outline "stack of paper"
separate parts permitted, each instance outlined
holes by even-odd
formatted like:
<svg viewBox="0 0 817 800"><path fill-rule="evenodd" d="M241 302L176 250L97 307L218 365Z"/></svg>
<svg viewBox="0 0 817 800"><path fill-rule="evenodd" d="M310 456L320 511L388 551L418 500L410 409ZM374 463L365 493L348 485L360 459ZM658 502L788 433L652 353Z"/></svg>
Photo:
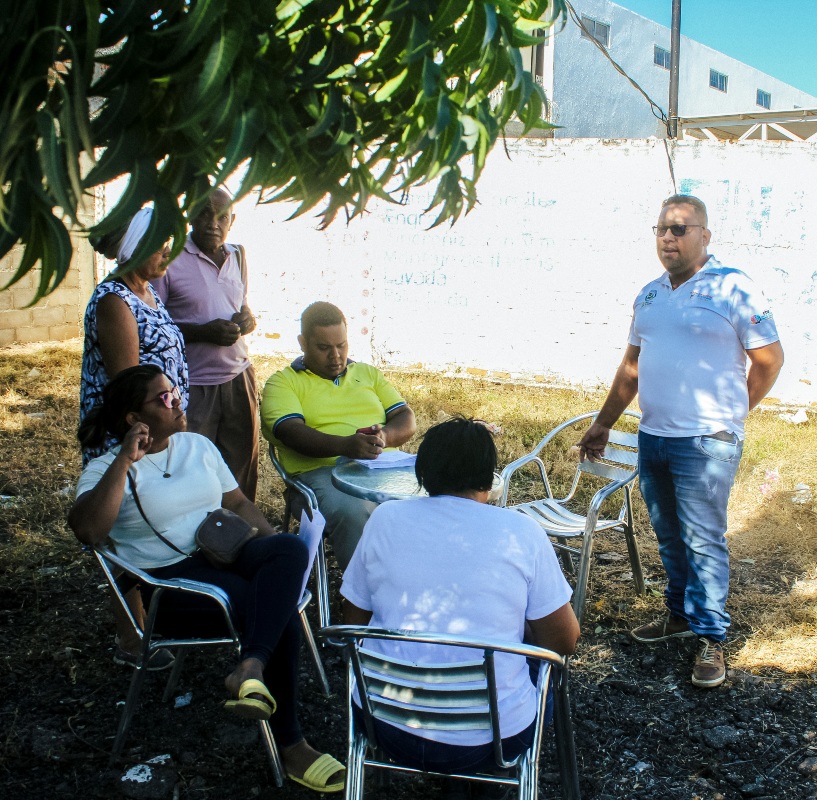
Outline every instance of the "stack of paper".
<svg viewBox="0 0 817 800"><path fill-rule="evenodd" d="M377 459L354 459L357 463L370 469L378 469L404 467L413 467L416 460L416 455L399 451L384 451Z"/></svg>

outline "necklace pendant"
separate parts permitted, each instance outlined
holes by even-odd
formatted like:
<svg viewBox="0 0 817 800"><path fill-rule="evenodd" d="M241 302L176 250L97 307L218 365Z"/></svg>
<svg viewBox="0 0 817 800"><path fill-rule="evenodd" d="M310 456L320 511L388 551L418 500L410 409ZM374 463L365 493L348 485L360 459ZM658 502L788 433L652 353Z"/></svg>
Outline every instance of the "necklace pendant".
<svg viewBox="0 0 817 800"><path fill-rule="evenodd" d="M171 477L171 474L167 472L164 472L163 474L163 478L167 479Z"/></svg>

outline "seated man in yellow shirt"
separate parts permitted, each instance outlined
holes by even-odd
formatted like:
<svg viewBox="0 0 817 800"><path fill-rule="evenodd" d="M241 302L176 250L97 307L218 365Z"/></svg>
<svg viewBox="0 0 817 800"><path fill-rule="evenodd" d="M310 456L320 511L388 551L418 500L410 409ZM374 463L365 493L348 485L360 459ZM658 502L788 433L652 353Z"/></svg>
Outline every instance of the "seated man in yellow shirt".
<svg viewBox="0 0 817 800"><path fill-rule="evenodd" d="M277 447L281 463L289 474L296 475L314 490L330 536L335 556L342 570L346 569L375 504L343 494L331 484L331 470L340 455L356 459L375 459L386 449L400 446L411 438L416 429L415 414L377 368L348 360L347 322L340 309L327 302L315 302L303 312L298 340L303 354L288 367L275 373L268 379L262 395L261 418L263 436Z"/></svg>

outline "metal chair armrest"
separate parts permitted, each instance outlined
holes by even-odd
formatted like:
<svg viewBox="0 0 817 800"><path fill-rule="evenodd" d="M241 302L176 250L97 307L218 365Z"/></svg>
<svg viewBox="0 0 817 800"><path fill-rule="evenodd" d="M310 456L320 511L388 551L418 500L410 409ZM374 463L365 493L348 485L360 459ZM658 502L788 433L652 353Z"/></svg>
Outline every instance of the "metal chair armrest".
<svg viewBox="0 0 817 800"><path fill-rule="evenodd" d="M502 492L499 503L500 508L506 506L510 487L510 480L514 473L523 467L530 463L536 463L539 469L540 476L548 496L552 497L549 484L547 480L546 469L543 462L536 453L530 453L510 463L501 471L502 488Z"/></svg>
<svg viewBox="0 0 817 800"><path fill-rule="evenodd" d="M588 532L595 529L595 525L598 520L602 503L610 496L627 485L632 483L638 474L636 469L629 478L610 483L598 490L590 502L586 519L585 531Z"/></svg>
<svg viewBox="0 0 817 800"><path fill-rule="evenodd" d="M318 508L318 503L317 498L312 488L300 480L294 479L289 479L288 485L302 494L306 500L310 508L314 513Z"/></svg>
<svg viewBox="0 0 817 800"><path fill-rule="evenodd" d="M107 562L114 564L128 574L136 578L141 582L157 588L168 589L197 594L208 597L219 604L230 619L232 615L231 604L227 593L219 587L214 585L183 578L163 579L157 578L124 560L107 547L97 545L94 549L99 556Z"/></svg>
<svg viewBox="0 0 817 800"><path fill-rule="evenodd" d="M269 443L269 456L273 466L286 487L296 490L302 494L313 511L318 509L318 502L315 494L311 487L296 478L289 475L279 460L276 453L274 444Z"/></svg>

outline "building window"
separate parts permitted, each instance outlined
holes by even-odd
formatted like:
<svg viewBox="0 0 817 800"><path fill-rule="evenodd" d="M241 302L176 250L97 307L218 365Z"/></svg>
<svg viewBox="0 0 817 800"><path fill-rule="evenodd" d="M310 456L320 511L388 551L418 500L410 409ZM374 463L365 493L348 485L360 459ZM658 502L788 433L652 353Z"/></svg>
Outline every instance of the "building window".
<svg viewBox="0 0 817 800"><path fill-rule="evenodd" d="M533 31L533 35L539 37L545 38L541 45L546 47L550 45L551 33L551 28L545 28L543 29L538 29Z"/></svg>
<svg viewBox="0 0 817 800"><path fill-rule="evenodd" d="M582 15L582 21L581 36L584 38L593 38L604 46L609 48L610 36L610 25L593 19L589 17Z"/></svg>
<svg viewBox="0 0 817 800"><path fill-rule="evenodd" d="M670 69L670 64L671 56L669 51L656 45L654 48L654 64L668 70Z"/></svg>
<svg viewBox="0 0 817 800"><path fill-rule="evenodd" d="M771 94L767 92L757 88L757 100L756 98L757 105L766 109L770 109L771 105Z"/></svg>
<svg viewBox="0 0 817 800"><path fill-rule="evenodd" d="M728 76L713 69L710 69L709 86L723 92L727 92L728 80Z"/></svg>

